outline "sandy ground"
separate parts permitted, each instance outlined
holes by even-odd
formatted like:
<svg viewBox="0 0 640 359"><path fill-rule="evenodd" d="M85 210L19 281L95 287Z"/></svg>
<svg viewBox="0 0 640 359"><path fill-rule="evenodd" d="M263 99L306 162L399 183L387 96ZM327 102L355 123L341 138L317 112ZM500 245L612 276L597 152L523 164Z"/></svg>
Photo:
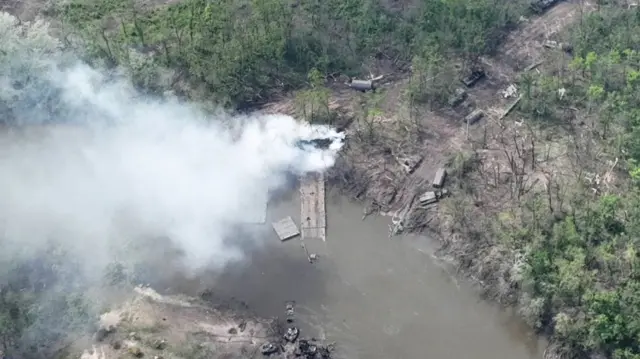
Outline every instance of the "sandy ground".
<svg viewBox="0 0 640 359"><path fill-rule="evenodd" d="M237 311L221 311L193 298L161 295L147 287L137 287L130 299L100 317L100 330L97 335L91 349L84 352L81 359L101 359L120 358L128 356L133 357L139 352L141 356L152 358L180 358L189 359L205 357L210 358L249 358L262 356L258 351L261 344L274 338L273 321L261 320L254 316Z"/></svg>

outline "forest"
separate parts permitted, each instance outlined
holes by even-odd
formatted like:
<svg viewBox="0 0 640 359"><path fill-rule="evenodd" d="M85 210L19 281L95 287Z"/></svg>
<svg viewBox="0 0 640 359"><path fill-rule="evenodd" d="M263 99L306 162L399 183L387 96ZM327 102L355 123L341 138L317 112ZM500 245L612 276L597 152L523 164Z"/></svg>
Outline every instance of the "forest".
<svg viewBox="0 0 640 359"><path fill-rule="evenodd" d="M548 357L640 359L640 201L640 9L620 0L597 0L592 11L583 11L562 36L573 45L570 60L564 56L546 59L551 65L539 72L521 73L517 81L522 97L515 111L528 135L494 132L493 144L483 143L452 155L451 171L458 190L443 205L442 217L457 240L445 242L445 248L456 257L467 274L482 281L487 295L516 309L529 324L552 342ZM299 102L326 102L336 76L368 76L372 60L388 62L394 71L410 78L405 105L438 111L455 88L451 80L476 65L481 57L494 55L509 32L517 27L521 16L533 16L525 0L421 0L403 1L367 0L184 0L158 4L128 0L70 0L50 3L42 12L54 30L39 23L25 24L7 15L0 18L0 71L22 71L25 65L14 63L16 54L38 53L45 57L53 51L72 51L94 66L123 69L141 91L160 96L168 92L213 106L221 105L234 110L251 109L284 95L296 94ZM64 357L64 334L85 328L89 314L82 295L65 295L84 291L83 283L65 278L74 265L55 256L41 255L36 262L0 255L0 352L24 358ZM509 181L487 185L482 152L495 145L506 155L513 174ZM48 308L30 305L51 294L43 287L57 288ZM0 96L0 110L10 112L15 96ZM509 195L497 206L486 206L499 191ZM561 148L563 160L551 160L550 149ZM47 345L34 346L34 335L47 339ZM506 117L506 129L514 131L516 121ZM53 333L43 320L61 323ZM120 268L106 277L122 277ZM20 31L3 31L12 27Z"/></svg>
<svg viewBox="0 0 640 359"><path fill-rule="evenodd" d="M73 1L50 10L68 31L65 40L68 45L79 49L92 61L100 61L108 66L121 65L131 69L132 76L138 85L152 91L173 88L190 97L214 96L223 105L240 108L266 101L276 95L304 87L307 83L307 75L314 69L325 75L340 74L357 75L368 58L387 58L398 66L410 63L415 55L444 56L449 53L458 53L471 61L483 54L494 50L502 33L509 29L526 6L525 2L478 0L471 3L462 0L440 1L425 1L419 6L410 5L405 10L402 5L367 0L329 1L311 1L267 0L245 1L227 0L215 3L204 0L186 0L170 6L144 8L129 0L112 0L103 2ZM165 76L155 76L160 70Z"/></svg>

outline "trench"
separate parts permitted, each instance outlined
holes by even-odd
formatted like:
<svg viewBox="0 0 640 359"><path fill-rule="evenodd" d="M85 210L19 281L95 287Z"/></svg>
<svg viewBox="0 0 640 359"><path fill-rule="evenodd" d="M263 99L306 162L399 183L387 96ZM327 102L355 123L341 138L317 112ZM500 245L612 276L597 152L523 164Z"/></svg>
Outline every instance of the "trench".
<svg viewBox="0 0 640 359"><path fill-rule="evenodd" d="M502 308L480 299L469 283L463 281L433 256L436 246L429 238L416 236L388 237L389 217L371 216L362 221L362 207L343 198L327 195L327 241L306 241L308 251L319 254L317 261L310 265L298 239L280 242L273 231L264 230L264 244L249 251L248 260L231 265L221 273L182 284L177 290L184 292L194 291L196 286L211 286L217 295L243 301L259 316L284 318L285 302L292 300L296 302L296 322L305 336L324 339L337 345L336 357L353 359L364 358L422 358L439 359L462 358L492 359L499 358L522 359L541 358L546 344L513 315ZM270 204L268 222L290 215L299 224L300 208L296 190L275 204Z"/></svg>

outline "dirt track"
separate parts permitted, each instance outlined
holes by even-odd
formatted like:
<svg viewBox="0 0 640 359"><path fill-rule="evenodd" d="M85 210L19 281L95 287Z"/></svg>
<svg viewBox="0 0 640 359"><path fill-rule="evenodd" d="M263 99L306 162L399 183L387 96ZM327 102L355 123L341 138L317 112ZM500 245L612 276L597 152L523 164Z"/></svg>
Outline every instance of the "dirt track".
<svg viewBox="0 0 640 359"><path fill-rule="evenodd" d="M350 171L349 176L342 178L342 185L348 185L351 192L372 200L386 210L398 209L412 197L414 193L427 186L438 167L443 166L455 153L470 146L462 117L476 108L484 110L486 115L484 119L470 128L469 132L487 131L502 114L505 109L515 98L504 98L501 92L516 81L523 69L536 62L559 54L542 46L544 40L561 40L561 31L581 16L581 12L591 11L593 6L586 2L581 5L579 0L570 0L561 2L540 16L524 19L518 29L509 34L495 56L481 58L488 76L468 91L468 100L455 110L445 109L435 111L421 110L415 111L411 120L402 110L401 95L407 88L409 73L400 73L388 77L382 87L386 96L382 108L385 113L365 126L375 126L381 134L372 144L356 140L352 141L342 162L338 163L337 172ZM343 84L334 84L330 107L349 113L361 94L349 89ZM423 155L423 161L413 174L406 175L395 159L399 155ZM293 99L287 98L270 104L264 109L268 112L294 114ZM351 138L355 137L357 130L351 128ZM362 123L355 126L362 128Z"/></svg>

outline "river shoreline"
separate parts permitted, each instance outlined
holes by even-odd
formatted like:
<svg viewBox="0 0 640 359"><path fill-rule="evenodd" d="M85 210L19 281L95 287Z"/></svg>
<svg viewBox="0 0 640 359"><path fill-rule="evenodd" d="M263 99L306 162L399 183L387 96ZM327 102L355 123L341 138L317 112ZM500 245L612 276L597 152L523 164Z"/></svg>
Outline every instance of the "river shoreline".
<svg viewBox="0 0 640 359"><path fill-rule="evenodd" d="M362 221L362 205L330 191L327 195L327 241L305 240L308 251L318 254L318 259L310 264L297 238L281 242L266 224L260 244L249 249L245 260L231 265L221 272L202 275L171 289L176 292L194 295L209 287L219 298L231 298L242 302L260 317L284 317L285 302L296 302L296 323L306 333L324 341L336 343L335 358L421 358L426 354L435 359L457 357L491 358L502 357L529 359L542 357L546 342L527 329L521 321L501 307L480 299L470 282L457 276L448 263L439 262L436 255L438 243L426 237L411 235L388 238L389 217L373 215ZM299 200L295 191L269 205L268 222L289 215L299 224Z"/></svg>

